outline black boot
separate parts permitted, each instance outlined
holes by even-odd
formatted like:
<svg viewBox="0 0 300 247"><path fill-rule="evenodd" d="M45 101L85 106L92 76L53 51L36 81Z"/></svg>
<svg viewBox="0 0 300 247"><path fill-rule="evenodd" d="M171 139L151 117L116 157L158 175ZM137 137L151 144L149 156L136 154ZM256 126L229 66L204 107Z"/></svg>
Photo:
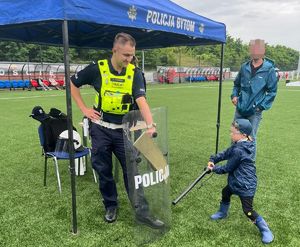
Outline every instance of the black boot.
<svg viewBox="0 0 300 247"><path fill-rule="evenodd" d="M115 221L116 221L117 217L117 208L109 208L107 209L106 210L106 214L105 212L104 220L109 223L111 223Z"/></svg>
<svg viewBox="0 0 300 247"><path fill-rule="evenodd" d="M136 219L138 223L146 225L154 229L160 229L164 227L165 226L164 222L160 221L162 220L157 219L152 216L148 215L136 215Z"/></svg>

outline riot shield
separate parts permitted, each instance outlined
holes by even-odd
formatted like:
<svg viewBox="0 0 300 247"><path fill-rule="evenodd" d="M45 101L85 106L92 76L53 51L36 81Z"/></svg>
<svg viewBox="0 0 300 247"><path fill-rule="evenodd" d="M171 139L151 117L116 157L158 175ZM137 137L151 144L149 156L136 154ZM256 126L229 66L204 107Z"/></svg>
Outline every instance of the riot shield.
<svg viewBox="0 0 300 247"><path fill-rule="evenodd" d="M125 115L123 119L124 129L124 139L126 158L129 194L135 220L135 224L134 231L135 239L138 245L152 242L165 234L170 229L171 223L171 207L169 174L167 124L167 111L165 107L159 107L151 110L157 133L156 137L150 137L146 132L146 125L139 111L132 111Z"/></svg>

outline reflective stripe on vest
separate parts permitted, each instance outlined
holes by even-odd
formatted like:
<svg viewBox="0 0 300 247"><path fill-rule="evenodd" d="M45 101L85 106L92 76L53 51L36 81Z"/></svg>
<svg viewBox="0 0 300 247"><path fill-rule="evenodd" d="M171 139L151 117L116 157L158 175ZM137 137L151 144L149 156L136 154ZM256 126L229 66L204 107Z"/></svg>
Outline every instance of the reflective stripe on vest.
<svg viewBox="0 0 300 247"><path fill-rule="evenodd" d="M101 110L106 113L110 113L114 114L123 115L130 111L130 107L133 103L132 94L132 89L134 74L135 66L131 64L128 64L125 75L115 75L110 72L109 66L107 60L99 60L98 65L102 80L101 85L100 91L95 97L95 107L98 108L99 104L99 94L100 92L101 98Z"/></svg>

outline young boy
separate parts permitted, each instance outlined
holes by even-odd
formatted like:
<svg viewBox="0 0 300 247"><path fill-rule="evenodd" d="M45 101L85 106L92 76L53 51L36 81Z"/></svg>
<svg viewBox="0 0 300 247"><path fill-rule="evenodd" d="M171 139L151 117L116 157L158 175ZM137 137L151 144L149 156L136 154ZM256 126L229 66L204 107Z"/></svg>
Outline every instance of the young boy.
<svg viewBox="0 0 300 247"><path fill-rule="evenodd" d="M228 173L228 182L222 191L222 198L219 211L211 216L212 220L224 219L227 215L230 204L230 199L233 194L238 195L241 201L243 210L245 214L258 228L262 236L262 242L266 244L273 241L274 237L265 220L253 210L253 201L257 184L255 161L255 147L250 136L252 130L252 126L248 119L237 119L232 123L231 130L231 134L232 145L224 151L210 157L208 164L208 169L218 174L223 174ZM227 160L227 164L222 166L214 165L222 160Z"/></svg>

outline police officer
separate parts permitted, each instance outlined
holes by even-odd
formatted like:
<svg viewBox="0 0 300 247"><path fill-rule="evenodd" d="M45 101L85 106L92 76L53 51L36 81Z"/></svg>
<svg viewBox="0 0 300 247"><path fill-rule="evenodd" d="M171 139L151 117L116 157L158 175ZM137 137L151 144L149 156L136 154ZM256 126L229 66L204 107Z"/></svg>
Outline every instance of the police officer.
<svg viewBox="0 0 300 247"><path fill-rule="evenodd" d="M135 53L136 42L132 36L126 33L118 33L115 37L112 50L112 57L109 59L100 60L91 64L73 76L71 78L71 93L73 98L84 115L91 120L90 131L92 142L92 165L98 174L99 178L99 188L103 199L103 203L106 210L104 218L107 223L114 222L117 218L117 210L118 206L116 185L112 173L112 152L117 157L122 167L124 182L128 194L128 186L126 166L126 161L123 137L122 122L123 116L131 110L137 108L139 109L147 125L147 133L151 136L156 131L148 104L145 97L145 88L142 73L131 62ZM139 203L131 201L136 213L136 218L139 222L154 228L160 228L164 226L163 222L153 217L149 214L149 210L147 202L142 195ZM82 98L79 87L87 84L93 86L96 92L94 108L87 107Z"/></svg>

